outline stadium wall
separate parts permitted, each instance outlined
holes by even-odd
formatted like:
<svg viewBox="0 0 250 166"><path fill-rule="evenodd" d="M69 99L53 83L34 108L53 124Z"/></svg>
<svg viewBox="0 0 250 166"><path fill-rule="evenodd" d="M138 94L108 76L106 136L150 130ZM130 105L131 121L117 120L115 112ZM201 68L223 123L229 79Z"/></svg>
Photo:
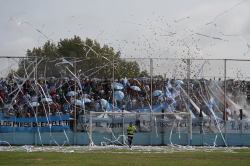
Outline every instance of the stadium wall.
<svg viewBox="0 0 250 166"><path fill-rule="evenodd" d="M53 133L47 132L41 133L24 133L0 133L0 141L5 141L12 145L41 145L41 143L44 145L88 145L89 143L88 133L75 133L51 132ZM133 145L146 145L144 146L153 145L166 145L173 144L184 145L188 145L189 133L172 133L170 140L170 133L137 133L134 134ZM201 146L205 145L214 146L214 140L216 140L215 143L218 146L225 146L225 144L221 134L215 133L205 133L207 134L194 133L193 136L193 142L192 140L194 146ZM114 133L114 137L111 133L92 133L93 141L95 145L101 145L102 142L106 142L107 144L111 144L111 141L115 141L114 144L118 145L123 142L123 137L121 137L122 133ZM250 134L222 134L228 146L250 146ZM8 145L4 142L0 142L0 145Z"/></svg>

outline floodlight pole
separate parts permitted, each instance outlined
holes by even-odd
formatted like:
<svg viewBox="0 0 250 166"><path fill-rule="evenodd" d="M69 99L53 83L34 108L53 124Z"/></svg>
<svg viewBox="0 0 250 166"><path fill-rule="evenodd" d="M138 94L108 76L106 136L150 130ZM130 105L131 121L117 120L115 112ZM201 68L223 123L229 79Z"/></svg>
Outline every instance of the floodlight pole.
<svg viewBox="0 0 250 166"><path fill-rule="evenodd" d="M74 105L75 105L74 110L74 131L76 134L76 58L75 60L74 71L75 75L74 80L75 81L74 84L74 92L75 90L74 101L75 102Z"/></svg>
<svg viewBox="0 0 250 166"><path fill-rule="evenodd" d="M115 108L114 110L115 104L115 100L114 102L115 98L114 93L114 88L115 84L114 81L115 83L114 76L114 55L113 57L113 89L112 87L113 93L113 108L112 112L114 112Z"/></svg>
<svg viewBox="0 0 250 166"><path fill-rule="evenodd" d="M191 147L192 145L192 119L190 107L190 82L189 84L190 80L190 59L187 59L187 73L188 87L188 110L186 110L190 113L189 120L190 121L189 124L190 140L189 144L190 144Z"/></svg>
<svg viewBox="0 0 250 166"><path fill-rule="evenodd" d="M92 115L93 111L90 111L90 115L89 124L89 146L92 142L92 117L93 113Z"/></svg>
<svg viewBox="0 0 250 166"><path fill-rule="evenodd" d="M36 81L36 72L34 72L33 76L34 74L34 81ZM34 62L33 64L33 69L34 67ZM25 62L24 61L24 63L25 63Z"/></svg>
<svg viewBox="0 0 250 166"><path fill-rule="evenodd" d="M151 104L150 109L151 107L151 113L153 113L152 107L153 103L152 90L153 85L152 87L153 81L152 83L153 79L153 59L150 59L150 69L151 83L151 89L150 87L151 91L151 97L150 95L151 99L151 103L149 104Z"/></svg>
<svg viewBox="0 0 250 166"><path fill-rule="evenodd" d="M115 110L115 103L114 90L115 83L114 76L114 54L113 56L113 72L112 76L113 78L113 87L112 88L113 94L112 98L113 96L112 104L113 102L113 106L112 109L113 107L112 112L116 111ZM115 115L112 115L112 123L114 123L114 121ZM111 139L112 140L113 140L112 137L113 138L111 134ZM111 130L113 134L113 130L111 128Z"/></svg>
<svg viewBox="0 0 250 166"><path fill-rule="evenodd" d="M36 101L36 115L37 117L38 109L38 105L37 107L38 99L38 93L39 95L38 90L38 86L37 84L36 87L36 94L37 92ZM35 68L36 72L35 70L36 76L36 80L35 80L37 83L38 85L37 77L37 66L38 68L37 63L37 57L36 60L36 70ZM27 77L28 77L28 76L27 75Z"/></svg>
<svg viewBox="0 0 250 166"><path fill-rule="evenodd" d="M224 105L225 117L224 117L226 121L226 60L224 60Z"/></svg>
<svg viewBox="0 0 250 166"><path fill-rule="evenodd" d="M25 64L25 60L23 61L24 63L24 69L26 70ZM25 79L25 75L26 73L24 71L24 81ZM33 64L33 66L34 66L34 65Z"/></svg>
<svg viewBox="0 0 250 166"><path fill-rule="evenodd" d="M150 59L150 68L151 82L151 89L150 87L151 91L151 95L150 98L151 96L151 101L150 105L151 113L153 113L153 109L152 106L153 108L153 103L152 90L153 84L152 86L153 82L153 59ZM150 143L152 146L152 115L150 115Z"/></svg>
<svg viewBox="0 0 250 166"><path fill-rule="evenodd" d="M225 117L224 118L226 122L227 113L226 108L226 85L227 87L226 80L226 60L224 60L224 109ZM226 124L225 126L225 137L226 135Z"/></svg>

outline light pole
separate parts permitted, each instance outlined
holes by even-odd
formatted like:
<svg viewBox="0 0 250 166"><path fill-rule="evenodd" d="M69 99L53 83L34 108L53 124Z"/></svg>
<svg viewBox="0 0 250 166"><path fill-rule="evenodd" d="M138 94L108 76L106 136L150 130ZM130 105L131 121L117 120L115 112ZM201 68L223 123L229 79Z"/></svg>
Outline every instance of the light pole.
<svg viewBox="0 0 250 166"><path fill-rule="evenodd" d="M189 127L190 137L190 141L189 143L191 147L192 145L192 119L190 107L190 82L189 84L190 80L190 59L187 59L187 74L188 84L187 82L188 90L188 112L190 113L189 120L190 120Z"/></svg>
<svg viewBox="0 0 250 166"><path fill-rule="evenodd" d="M75 102L74 106L75 104L74 111L74 131L76 134L76 58L75 60L74 71L75 75L74 80L74 89L75 93L74 98L74 104Z"/></svg>
<svg viewBox="0 0 250 166"><path fill-rule="evenodd" d="M36 92L37 94L36 99L36 103L38 103L38 94L39 94L38 90L38 86L37 84L36 87ZM38 77L37 74L37 66L38 68L37 63L37 57L36 60L36 73L35 71L36 75L36 81L38 85L38 82L37 77ZM37 117L38 110L38 106L36 106L36 115Z"/></svg>
<svg viewBox="0 0 250 166"><path fill-rule="evenodd" d="M115 99L114 94L114 88L115 84L114 81L115 83L114 76L114 55L113 57L113 89L112 87L113 91L113 108L112 112L114 112L114 105L115 107L114 102L115 104L114 99Z"/></svg>

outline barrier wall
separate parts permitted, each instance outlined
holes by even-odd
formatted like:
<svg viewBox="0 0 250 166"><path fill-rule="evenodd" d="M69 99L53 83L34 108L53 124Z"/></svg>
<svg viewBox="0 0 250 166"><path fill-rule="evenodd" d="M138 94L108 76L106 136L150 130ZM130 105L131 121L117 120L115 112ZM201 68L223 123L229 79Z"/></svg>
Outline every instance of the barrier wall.
<svg viewBox="0 0 250 166"><path fill-rule="evenodd" d="M44 145L88 145L89 143L88 133L66 133L66 137L64 133L55 132L50 134L49 132L45 132L40 134L40 137L38 133L0 133L0 141L5 141L12 145L41 145L41 139L43 144ZM172 133L170 140L170 133L157 133L159 134L151 133L134 133L133 145L141 145L145 146L154 145L168 145L172 144L183 145L188 145L188 141L189 133ZM215 144L218 146L226 146L221 135L217 133L208 133L204 134L194 133L193 136L193 146L203 146L207 145L212 146ZM228 146L250 146L250 134L222 134ZM108 145L112 144L110 140L114 141L116 137L117 141L113 143L119 146L119 142L123 144L123 137L118 138L123 133L115 133L113 137L111 133L92 133L94 145L100 146L102 142L106 142L107 146ZM0 142L0 145L8 145L4 142ZM67 142L67 136L69 141L67 144Z"/></svg>

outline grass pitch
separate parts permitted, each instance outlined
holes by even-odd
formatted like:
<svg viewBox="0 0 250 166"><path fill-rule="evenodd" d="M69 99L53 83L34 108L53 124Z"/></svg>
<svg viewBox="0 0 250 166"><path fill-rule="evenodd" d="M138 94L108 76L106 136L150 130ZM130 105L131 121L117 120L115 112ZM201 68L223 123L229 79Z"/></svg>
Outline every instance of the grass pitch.
<svg viewBox="0 0 250 166"><path fill-rule="evenodd" d="M186 152L164 153L132 153L133 151L128 152L123 150L115 150L107 152L105 151L95 151L84 153L66 153L66 154L58 152L34 152L30 153L24 152L0 152L0 165L26 165L24 166L31 165L71 165L111 165L138 165L136 166L145 165L193 165L191 166L198 165L238 165L250 165L250 152L249 148L247 149L241 149L233 150L237 153L215 152Z"/></svg>

